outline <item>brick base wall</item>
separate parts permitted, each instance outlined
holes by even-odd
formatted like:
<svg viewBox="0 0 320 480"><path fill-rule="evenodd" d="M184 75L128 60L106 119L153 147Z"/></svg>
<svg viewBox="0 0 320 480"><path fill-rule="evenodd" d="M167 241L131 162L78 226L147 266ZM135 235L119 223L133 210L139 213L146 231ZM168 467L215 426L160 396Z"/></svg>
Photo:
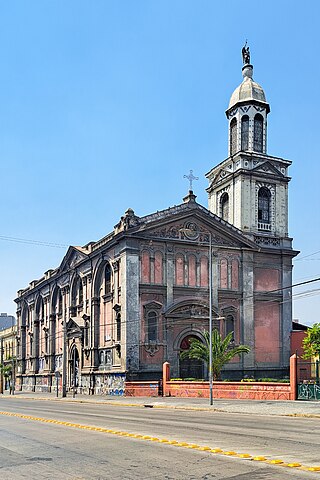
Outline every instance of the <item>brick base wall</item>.
<svg viewBox="0 0 320 480"><path fill-rule="evenodd" d="M159 383L157 382L125 382L125 396L130 397L158 397L159 391Z"/></svg>

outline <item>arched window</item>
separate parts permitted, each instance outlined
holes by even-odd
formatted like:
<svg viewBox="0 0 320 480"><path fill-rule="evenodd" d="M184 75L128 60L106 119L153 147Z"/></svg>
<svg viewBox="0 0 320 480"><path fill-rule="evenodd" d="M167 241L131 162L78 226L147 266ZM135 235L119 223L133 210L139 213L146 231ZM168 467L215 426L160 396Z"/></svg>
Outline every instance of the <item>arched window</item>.
<svg viewBox="0 0 320 480"><path fill-rule="evenodd" d="M259 223L270 224L270 200L271 194L269 190L265 187L261 187L259 190L258 195L258 221Z"/></svg>
<svg viewBox="0 0 320 480"><path fill-rule="evenodd" d="M234 155L236 153L237 149L237 122L236 118L233 118L230 124L230 155Z"/></svg>
<svg viewBox="0 0 320 480"><path fill-rule="evenodd" d="M232 341L234 341L234 317L231 315L227 315L225 325L225 335L227 335L232 332L233 333L232 337Z"/></svg>
<svg viewBox="0 0 320 480"><path fill-rule="evenodd" d="M244 151L248 150L249 146L249 117L246 115L242 117L241 122L241 150Z"/></svg>
<svg viewBox="0 0 320 480"><path fill-rule="evenodd" d="M150 312L148 312L147 320L148 340L150 342L156 342L157 338L157 316L156 312L152 311Z"/></svg>
<svg viewBox="0 0 320 480"><path fill-rule="evenodd" d="M261 114L257 114L254 118L254 151L258 152L262 152L263 150L263 124L264 120Z"/></svg>
<svg viewBox="0 0 320 480"><path fill-rule="evenodd" d="M116 341L119 342L121 341L121 315L119 312L116 317Z"/></svg>
<svg viewBox="0 0 320 480"><path fill-rule="evenodd" d="M224 220L228 221L229 217L229 196L226 192L222 194L220 200L220 208L221 216Z"/></svg>
<svg viewBox="0 0 320 480"><path fill-rule="evenodd" d="M105 268L105 294L107 294L111 292L111 276L112 272L111 267L109 263L108 262Z"/></svg>

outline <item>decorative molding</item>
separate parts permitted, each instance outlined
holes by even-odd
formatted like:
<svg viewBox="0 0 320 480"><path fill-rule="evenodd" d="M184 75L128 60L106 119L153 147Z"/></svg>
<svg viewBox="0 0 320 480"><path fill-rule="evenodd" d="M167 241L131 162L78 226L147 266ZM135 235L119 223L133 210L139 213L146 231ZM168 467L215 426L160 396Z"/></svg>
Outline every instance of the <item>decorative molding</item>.
<svg viewBox="0 0 320 480"><path fill-rule="evenodd" d="M116 234L120 232L125 231L133 227L134 227L138 226L141 222L140 218L134 214L134 212L130 207L125 213L125 215L121 217L120 221L114 226L115 232Z"/></svg>
<svg viewBox="0 0 320 480"><path fill-rule="evenodd" d="M155 310L161 310L163 305L160 303L155 301L151 301L151 302L146 303L143 307L146 311Z"/></svg>
<svg viewBox="0 0 320 480"><path fill-rule="evenodd" d="M194 318L208 318L209 316L209 311L208 307L194 304L190 304L192 305L186 305L178 307L169 314L168 316L173 317Z"/></svg>
<svg viewBox="0 0 320 480"><path fill-rule="evenodd" d="M253 107L257 112L261 112L265 111L265 107L260 107L256 105L253 105Z"/></svg>
<svg viewBox="0 0 320 480"><path fill-rule="evenodd" d="M151 356L154 356L160 349L158 344L154 343L147 343L149 344L145 344L144 347L145 351Z"/></svg>
<svg viewBox="0 0 320 480"><path fill-rule="evenodd" d="M238 112L238 108L239 107L235 108L229 111L228 114L228 118L231 118L235 116Z"/></svg>
<svg viewBox="0 0 320 480"><path fill-rule="evenodd" d="M247 106L244 106L240 107L241 112L246 113L251 109L251 105Z"/></svg>
<svg viewBox="0 0 320 480"><path fill-rule="evenodd" d="M254 240L257 245L265 246L280 247L281 245L281 240L278 238L272 237L258 236L254 236Z"/></svg>

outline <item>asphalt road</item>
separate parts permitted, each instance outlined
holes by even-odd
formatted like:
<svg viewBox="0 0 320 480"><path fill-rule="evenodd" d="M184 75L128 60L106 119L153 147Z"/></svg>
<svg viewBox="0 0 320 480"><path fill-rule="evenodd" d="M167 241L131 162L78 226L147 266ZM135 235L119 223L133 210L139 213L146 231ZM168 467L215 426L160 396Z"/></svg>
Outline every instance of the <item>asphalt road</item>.
<svg viewBox="0 0 320 480"><path fill-rule="evenodd" d="M11 398L0 398L0 411L5 413L0 416L0 478L17 479L151 479L236 479L243 480L320 478L320 472L312 472L287 466L270 465L266 462L251 459L264 456L268 460L280 459L287 465L320 466L320 419L244 415L216 412L163 409L46 401ZM212 448L235 453L231 456L188 447L191 445L208 446ZM146 439L122 436L118 432L125 432L153 437ZM178 447L174 444L162 443L158 440L176 441L189 444ZM82 426L107 429L113 432L91 430ZM240 458L234 454L244 454L252 455L248 459ZM50 419L60 423L45 423L43 419ZM19 416L9 416L10 412Z"/></svg>

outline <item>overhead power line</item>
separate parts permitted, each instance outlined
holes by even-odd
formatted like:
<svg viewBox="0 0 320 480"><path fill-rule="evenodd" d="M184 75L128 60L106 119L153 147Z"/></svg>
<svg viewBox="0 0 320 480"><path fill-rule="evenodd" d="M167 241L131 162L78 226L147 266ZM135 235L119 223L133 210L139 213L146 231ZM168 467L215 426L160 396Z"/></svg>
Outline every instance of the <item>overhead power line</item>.
<svg viewBox="0 0 320 480"><path fill-rule="evenodd" d="M65 248L69 246L65 244L64 244L49 242L47 242L35 240L12 237L0 235L0 240L18 243L22 243L26 244L42 246L56 248Z"/></svg>

